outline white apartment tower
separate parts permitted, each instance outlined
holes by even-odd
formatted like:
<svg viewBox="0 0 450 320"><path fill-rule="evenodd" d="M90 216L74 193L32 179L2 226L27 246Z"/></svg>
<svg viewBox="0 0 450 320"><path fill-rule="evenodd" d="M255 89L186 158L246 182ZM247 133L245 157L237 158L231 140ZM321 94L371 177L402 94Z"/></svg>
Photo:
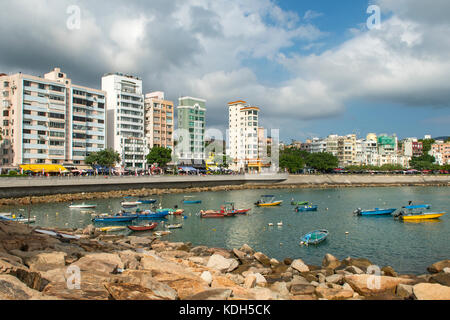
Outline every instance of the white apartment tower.
<svg viewBox="0 0 450 320"><path fill-rule="evenodd" d="M259 143L258 139L259 117L260 108L256 107L250 106L244 101L239 100L228 104L229 112L229 146L227 152L228 156L233 160L232 170L246 170L250 163L259 163Z"/></svg>
<svg viewBox="0 0 450 320"><path fill-rule="evenodd" d="M145 169L146 159L146 148L144 126L144 97L142 89L142 80L134 76L117 73L109 73L102 76L102 90L106 92L108 97L107 104L107 126L108 130L107 137L107 145L119 153L122 161L122 168L133 169Z"/></svg>

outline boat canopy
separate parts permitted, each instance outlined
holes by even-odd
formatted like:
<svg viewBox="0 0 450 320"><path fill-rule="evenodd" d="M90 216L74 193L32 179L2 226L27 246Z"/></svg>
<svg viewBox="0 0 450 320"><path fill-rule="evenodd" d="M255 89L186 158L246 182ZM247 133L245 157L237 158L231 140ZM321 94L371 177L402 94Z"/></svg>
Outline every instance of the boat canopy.
<svg viewBox="0 0 450 320"><path fill-rule="evenodd" d="M66 168L60 165L40 164L29 164L25 165L19 165L21 166L19 167L25 171L30 171L36 173L44 172L47 173L60 173L58 172L65 173L70 171L66 169Z"/></svg>
<svg viewBox="0 0 450 320"><path fill-rule="evenodd" d="M405 209L428 209L432 206L430 205L412 205L403 207Z"/></svg>

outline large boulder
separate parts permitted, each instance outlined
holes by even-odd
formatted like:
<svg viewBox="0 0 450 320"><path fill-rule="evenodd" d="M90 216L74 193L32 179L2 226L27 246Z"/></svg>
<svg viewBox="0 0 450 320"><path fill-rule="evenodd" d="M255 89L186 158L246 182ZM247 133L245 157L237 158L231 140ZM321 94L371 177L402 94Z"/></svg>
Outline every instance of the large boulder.
<svg viewBox="0 0 450 320"><path fill-rule="evenodd" d="M450 267L450 260L444 260L435 263L428 267L427 270L431 273L438 273L443 272L444 269Z"/></svg>
<svg viewBox="0 0 450 320"><path fill-rule="evenodd" d="M227 300L231 295L233 290L229 289L220 288L216 288L214 289L209 289L196 294L186 298L183 300L198 301L211 300L220 301Z"/></svg>
<svg viewBox="0 0 450 320"><path fill-rule="evenodd" d="M255 275L253 274L249 274L245 279L244 286L243 284L244 288L246 288L250 289L255 287L256 285L256 280L257 280Z"/></svg>
<svg viewBox="0 0 450 320"><path fill-rule="evenodd" d="M42 252L31 256L24 259L25 264L29 266L30 270L35 271L46 271L57 268L64 267L65 265L65 259L67 254L63 252Z"/></svg>
<svg viewBox="0 0 450 320"><path fill-rule="evenodd" d="M297 259L292 262L291 267L292 268L295 270L297 270L299 272L308 272L310 270L308 266L300 259Z"/></svg>
<svg viewBox="0 0 450 320"><path fill-rule="evenodd" d="M349 257L343 260L340 267L343 267L345 270L345 267L354 266L358 267L360 269L364 271L362 272L367 272L367 270L369 267L374 265L370 260L363 258L353 258Z"/></svg>
<svg viewBox="0 0 450 320"><path fill-rule="evenodd" d="M249 255L253 255L255 252L255 250L248 245L246 244L244 244L239 250Z"/></svg>
<svg viewBox="0 0 450 320"><path fill-rule="evenodd" d="M341 262L334 256L330 254L326 254L322 262L322 267L325 268L329 268L334 269L338 268L341 264Z"/></svg>
<svg viewBox="0 0 450 320"><path fill-rule="evenodd" d="M11 275L0 274L0 300L53 300L57 298L55 297L45 295L40 292L36 290L32 289L22 282L17 278Z"/></svg>
<svg viewBox="0 0 450 320"><path fill-rule="evenodd" d="M343 282L344 276L339 274L334 274L336 275L329 276L325 278L325 282L335 284L343 284Z"/></svg>
<svg viewBox="0 0 450 320"><path fill-rule="evenodd" d="M316 289L316 287L310 284L292 284L290 289L290 293L293 295L310 295L314 293Z"/></svg>
<svg viewBox="0 0 450 320"><path fill-rule="evenodd" d="M381 270L383 273L383 275L393 277L397 277L398 275L398 273L390 266L386 266L381 269Z"/></svg>
<svg viewBox="0 0 450 320"><path fill-rule="evenodd" d="M126 270L120 278L120 282L139 285L147 289L152 290L153 294L163 299L170 300L177 300L178 298L177 292L166 284L156 281L152 276L150 272L143 270Z"/></svg>
<svg viewBox="0 0 450 320"><path fill-rule="evenodd" d="M435 284L421 283L413 286L413 291L414 297L418 300L450 300L450 287L439 285L441 284Z"/></svg>
<svg viewBox="0 0 450 320"><path fill-rule="evenodd" d="M112 299L117 300L168 300L168 299L159 296L154 292L150 289L141 286L137 284L123 283L106 283L105 287L109 293Z"/></svg>
<svg viewBox="0 0 450 320"><path fill-rule="evenodd" d="M345 290L341 288L327 288L318 287L315 291L316 295L320 298L328 300L344 300L348 299L353 298L354 292L350 290Z"/></svg>
<svg viewBox="0 0 450 320"><path fill-rule="evenodd" d="M81 271L89 271L96 272L111 273L118 268L123 269L125 265L118 254L104 253L92 253L88 254L72 264L79 267Z"/></svg>
<svg viewBox="0 0 450 320"><path fill-rule="evenodd" d="M212 268L217 270L221 272L231 272L237 268L238 268L239 264L237 260L233 259L228 259L219 254L215 254L210 257L210 258L207 265L208 268Z"/></svg>
<svg viewBox="0 0 450 320"><path fill-rule="evenodd" d="M14 276L29 287L35 290L42 291L49 282L41 273L31 271L26 267L22 265L16 266L0 259L0 274L9 275Z"/></svg>
<svg viewBox="0 0 450 320"><path fill-rule="evenodd" d="M264 266L267 267L271 267L270 258L268 257L264 254L260 252L257 252L252 256Z"/></svg>
<svg viewBox="0 0 450 320"><path fill-rule="evenodd" d="M448 273L446 273L442 272L444 273L435 274L430 278L430 282L433 283L437 283L445 286L449 286L450 288L450 274Z"/></svg>
<svg viewBox="0 0 450 320"><path fill-rule="evenodd" d="M201 275L200 277L209 285L211 285L211 284L213 280L212 274L208 271L204 271Z"/></svg>
<svg viewBox="0 0 450 320"><path fill-rule="evenodd" d="M348 275L344 277L344 281L352 287L354 291L361 295L368 296L387 292L390 293L395 294L396 287L400 284L410 284L414 281L410 279L397 278L384 276L379 276L364 274L360 275Z"/></svg>
<svg viewBox="0 0 450 320"><path fill-rule="evenodd" d="M407 299L411 298L413 295L413 285L399 284L396 289L396 295L400 297L400 298Z"/></svg>

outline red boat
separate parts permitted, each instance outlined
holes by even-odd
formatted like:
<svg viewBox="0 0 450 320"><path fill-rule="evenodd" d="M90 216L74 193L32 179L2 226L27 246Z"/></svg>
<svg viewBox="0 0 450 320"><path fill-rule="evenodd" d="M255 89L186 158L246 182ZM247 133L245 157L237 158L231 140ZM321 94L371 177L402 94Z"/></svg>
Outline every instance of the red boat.
<svg viewBox="0 0 450 320"><path fill-rule="evenodd" d="M237 214L234 212L227 212L222 210L220 211L215 211L213 210L203 211L204 210L200 211L200 214L202 218L222 218L229 217L233 217Z"/></svg>
<svg viewBox="0 0 450 320"><path fill-rule="evenodd" d="M237 209L236 211L235 209L235 214L244 214L248 213L251 209Z"/></svg>
<svg viewBox="0 0 450 320"><path fill-rule="evenodd" d="M154 229L158 226L158 223L153 223L148 225L142 226L127 226L128 228L129 229L133 231L150 231Z"/></svg>

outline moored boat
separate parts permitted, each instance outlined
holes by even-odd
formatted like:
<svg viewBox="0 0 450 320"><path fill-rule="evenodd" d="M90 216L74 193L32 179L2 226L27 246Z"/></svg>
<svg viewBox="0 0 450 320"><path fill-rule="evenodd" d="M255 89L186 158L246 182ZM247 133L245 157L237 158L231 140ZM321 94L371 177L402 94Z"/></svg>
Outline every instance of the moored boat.
<svg viewBox="0 0 450 320"><path fill-rule="evenodd" d="M158 223L152 223L150 224L138 226L127 226L127 228L133 231L139 231L141 232L146 231L150 231L155 229L158 225Z"/></svg>
<svg viewBox="0 0 450 320"><path fill-rule="evenodd" d="M136 202L121 202L121 206L125 208L131 208L136 207L141 204L143 203L139 201L134 201Z"/></svg>
<svg viewBox="0 0 450 320"><path fill-rule="evenodd" d="M175 224L171 225L166 225L166 227L164 228L169 229L178 229L182 228L182 224Z"/></svg>
<svg viewBox="0 0 450 320"><path fill-rule="evenodd" d="M105 223L118 222L132 222L132 221L137 219L139 217L136 215L121 215L123 216L117 215L112 216L110 215L100 215L95 217L91 220L94 222L101 222Z"/></svg>
<svg viewBox="0 0 450 320"><path fill-rule="evenodd" d="M88 204L82 203L84 204L72 204L68 207L71 209L92 209L97 207L97 205L92 204Z"/></svg>
<svg viewBox="0 0 450 320"><path fill-rule="evenodd" d="M165 219L169 214L169 212L167 211L153 212L149 210L145 210L147 211L141 211L137 212L138 219L146 220L161 219Z"/></svg>
<svg viewBox="0 0 450 320"><path fill-rule="evenodd" d="M376 208L372 210L363 210L360 208L358 208L358 209L354 211L354 214L361 216L372 216L389 215L393 214L397 209L392 209L394 208L388 209L384 209Z"/></svg>
<svg viewBox="0 0 450 320"><path fill-rule="evenodd" d="M140 197L139 202L142 204L153 204L157 202L157 200L153 199L141 199Z"/></svg>
<svg viewBox="0 0 450 320"><path fill-rule="evenodd" d="M11 213L1 213L0 216L0 220L11 221L28 224L26 223L35 223L36 221L36 217L34 216L29 218L29 219L21 214L20 214L16 216L15 214Z"/></svg>
<svg viewBox="0 0 450 320"><path fill-rule="evenodd" d="M318 230L310 232L303 236L301 239L300 245L309 245L311 244L316 245L326 240L329 235L329 231L324 229L320 230Z"/></svg>
<svg viewBox="0 0 450 320"><path fill-rule="evenodd" d="M261 196L261 199L256 202L255 205L259 207L272 207L281 205L283 202L282 200L278 201L275 201L275 196L271 195L265 195Z"/></svg>
<svg viewBox="0 0 450 320"><path fill-rule="evenodd" d="M420 213L412 214L400 215L400 219L405 221L410 220L423 220L434 219L438 219L446 214L446 212L437 213L433 213L432 212L428 213Z"/></svg>
<svg viewBox="0 0 450 320"><path fill-rule="evenodd" d="M318 210L318 206L316 205L312 205L308 206L307 205L303 206L299 206L295 208L295 211L298 212L309 212L316 211Z"/></svg>
<svg viewBox="0 0 450 320"><path fill-rule="evenodd" d="M126 227L122 226L110 226L112 227L107 227L97 228L98 231L103 232L109 232L120 231L126 229Z"/></svg>
<svg viewBox="0 0 450 320"><path fill-rule="evenodd" d="M292 200L291 205L300 206L308 205L310 203L307 201L293 201Z"/></svg>

